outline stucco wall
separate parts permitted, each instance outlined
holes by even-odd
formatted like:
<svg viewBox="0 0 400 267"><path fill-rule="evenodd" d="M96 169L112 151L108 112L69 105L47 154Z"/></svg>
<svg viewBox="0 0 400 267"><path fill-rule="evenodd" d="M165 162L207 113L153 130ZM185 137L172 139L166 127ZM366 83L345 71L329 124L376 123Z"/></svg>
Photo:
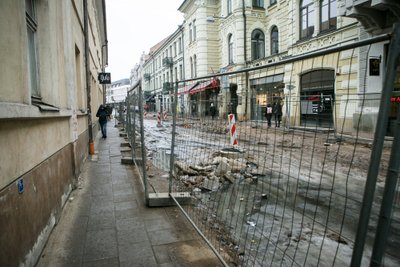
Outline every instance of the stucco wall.
<svg viewBox="0 0 400 267"><path fill-rule="evenodd" d="M4 187L48 158L58 151L68 143L70 139L69 124L69 118L64 118L54 119L23 120L19 121L2 121L0 125L0 146L3 151L8 151L8 153L0 153L0 188Z"/></svg>
<svg viewBox="0 0 400 267"><path fill-rule="evenodd" d="M0 228L2 233L0 236L0 266L18 266L24 263L28 266L33 266L43 247L52 228L58 219L62 208L71 190L73 181L73 164L71 160L72 146L67 145L32 169L22 175L24 183L24 192L19 194L16 182L12 183L0 192L0 208L1 212L0 221Z"/></svg>

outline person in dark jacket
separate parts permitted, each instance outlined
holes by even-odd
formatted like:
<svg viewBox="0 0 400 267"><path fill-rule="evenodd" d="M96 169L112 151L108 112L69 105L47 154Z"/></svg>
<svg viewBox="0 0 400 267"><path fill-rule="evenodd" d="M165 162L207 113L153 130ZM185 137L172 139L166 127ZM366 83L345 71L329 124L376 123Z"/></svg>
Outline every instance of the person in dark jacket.
<svg viewBox="0 0 400 267"><path fill-rule="evenodd" d="M100 105L100 106L95 116L99 118L99 122L103 138L107 138L107 133L106 129L107 125L107 118L110 114L109 115L108 111L104 105Z"/></svg>
<svg viewBox="0 0 400 267"><path fill-rule="evenodd" d="M266 107L265 114L265 116L267 120L268 127L271 127L271 120L273 112L273 109L270 103L268 103Z"/></svg>
<svg viewBox="0 0 400 267"><path fill-rule="evenodd" d="M272 111L275 117L275 127L280 127L280 125L282 117L282 106L280 102L281 101L275 101L273 105Z"/></svg>

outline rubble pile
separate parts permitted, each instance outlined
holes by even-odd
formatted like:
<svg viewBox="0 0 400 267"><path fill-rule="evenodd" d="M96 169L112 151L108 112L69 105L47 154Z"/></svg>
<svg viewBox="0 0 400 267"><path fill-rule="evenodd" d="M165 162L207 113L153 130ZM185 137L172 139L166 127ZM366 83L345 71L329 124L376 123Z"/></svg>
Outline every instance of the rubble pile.
<svg viewBox="0 0 400 267"><path fill-rule="evenodd" d="M180 181L192 190L197 191L201 190L202 191L217 191L223 183L228 183L233 184L237 182L244 182L250 184L257 183L259 176L265 176L266 172L261 168L258 167L255 163L246 161L248 160L241 158L233 159L216 154L210 161L199 165L190 165L180 161L175 161L175 172L177 175L177 179Z"/></svg>

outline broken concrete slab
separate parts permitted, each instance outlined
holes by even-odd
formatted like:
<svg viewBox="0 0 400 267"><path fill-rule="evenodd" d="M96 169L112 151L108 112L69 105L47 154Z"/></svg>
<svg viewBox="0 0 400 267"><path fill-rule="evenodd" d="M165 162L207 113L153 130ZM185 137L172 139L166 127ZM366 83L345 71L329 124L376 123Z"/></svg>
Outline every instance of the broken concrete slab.
<svg viewBox="0 0 400 267"><path fill-rule="evenodd" d="M148 202L148 206L150 207L154 207L171 206L176 205L175 201L170 197L169 193L150 193L149 195ZM191 196L189 192L174 192L170 194L177 200L179 204L183 205L190 204L191 198Z"/></svg>
<svg viewBox="0 0 400 267"><path fill-rule="evenodd" d="M132 157L122 157L121 160L121 164L133 164L133 160Z"/></svg>

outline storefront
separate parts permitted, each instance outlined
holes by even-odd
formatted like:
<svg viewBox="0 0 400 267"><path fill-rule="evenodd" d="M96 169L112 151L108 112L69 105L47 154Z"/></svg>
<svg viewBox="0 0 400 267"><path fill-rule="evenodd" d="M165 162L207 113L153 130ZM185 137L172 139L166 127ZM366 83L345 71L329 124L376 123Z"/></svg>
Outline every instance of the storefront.
<svg viewBox="0 0 400 267"><path fill-rule="evenodd" d="M251 120L266 120L265 116L266 108L267 104L272 104L277 101L281 101L284 97L283 92L284 85L283 80L283 74L278 74L254 79L250 79L251 93L252 91L251 102Z"/></svg>
<svg viewBox="0 0 400 267"><path fill-rule="evenodd" d="M213 79L208 81L199 83L195 86L189 90L190 99L189 100L190 111L192 116L210 116L211 102L215 108L218 108L218 95L220 91L220 84L218 79ZM218 114L218 110L216 110L216 114Z"/></svg>
<svg viewBox="0 0 400 267"><path fill-rule="evenodd" d="M389 117L387 132L387 135L390 136L394 136L394 135L398 113L400 105L400 84L396 84L392 94L391 101Z"/></svg>
<svg viewBox="0 0 400 267"><path fill-rule="evenodd" d="M301 76L300 106L300 113L301 115L300 122L302 126L309 126L311 127L316 126L329 128L333 127L333 105L335 97L334 87L335 79L335 74L333 70L319 70L306 73Z"/></svg>

